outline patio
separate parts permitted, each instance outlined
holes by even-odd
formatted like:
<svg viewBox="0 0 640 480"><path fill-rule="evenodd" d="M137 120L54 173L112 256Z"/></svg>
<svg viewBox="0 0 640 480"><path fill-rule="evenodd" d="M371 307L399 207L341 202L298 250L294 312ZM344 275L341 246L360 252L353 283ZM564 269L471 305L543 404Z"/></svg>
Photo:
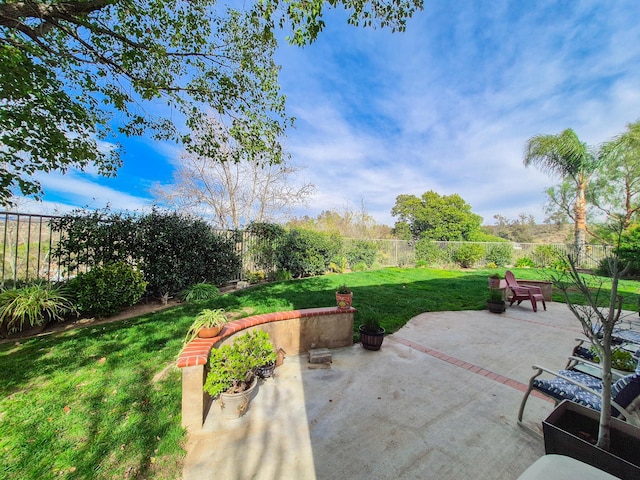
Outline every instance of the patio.
<svg viewBox="0 0 640 480"><path fill-rule="evenodd" d="M581 332L580 325L563 303L547 303L548 311L533 312L530 305L523 304L498 315L483 311L442 312L424 313L414 318L395 334L387 336L380 352L365 351L360 345L332 350L333 361L330 366L309 365L307 355L287 357L284 364L276 370L277 377L264 381L245 416L236 420L221 420L213 406L201 433L189 436L183 480L226 479L393 479L515 479L544 452L542 437L516 425L517 410L535 363L560 370ZM534 430L541 432L540 423L553 408L552 402L531 396L523 421Z"/></svg>

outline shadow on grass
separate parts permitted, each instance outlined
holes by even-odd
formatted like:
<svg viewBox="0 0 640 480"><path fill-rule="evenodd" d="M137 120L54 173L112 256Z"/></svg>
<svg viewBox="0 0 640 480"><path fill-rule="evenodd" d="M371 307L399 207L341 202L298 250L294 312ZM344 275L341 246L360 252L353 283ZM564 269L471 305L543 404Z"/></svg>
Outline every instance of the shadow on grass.
<svg viewBox="0 0 640 480"><path fill-rule="evenodd" d="M154 478L175 478L180 477L181 439L185 433L180 426L180 373L172 365L182 346L182 339L195 314L193 309L176 308L146 316L40 337L0 346L0 361L3 372L8 372L0 388L0 410L3 420L0 424L2 442L1 461L6 467L6 478L49 478L58 474L68 478L146 478L154 471ZM158 468L167 469L166 476L158 475ZM161 462L165 456L171 456L171 462Z"/></svg>

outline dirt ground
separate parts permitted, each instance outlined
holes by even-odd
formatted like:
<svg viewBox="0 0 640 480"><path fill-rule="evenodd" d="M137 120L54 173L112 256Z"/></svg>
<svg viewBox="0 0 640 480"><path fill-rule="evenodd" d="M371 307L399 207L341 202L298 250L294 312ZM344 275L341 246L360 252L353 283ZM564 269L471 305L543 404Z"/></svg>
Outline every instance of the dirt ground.
<svg viewBox="0 0 640 480"><path fill-rule="evenodd" d="M21 332L11 334L7 339L0 339L0 343L12 342L42 335L48 335L53 333L103 324L135 317L149 313L153 313L176 306L180 303L178 300L170 300L166 305L161 304L159 300L146 303L143 302L127 308L120 313L114 316L99 319L95 318L81 318L73 321L59 322L50 322L47 326L41 327L28 328Z"/></svg>

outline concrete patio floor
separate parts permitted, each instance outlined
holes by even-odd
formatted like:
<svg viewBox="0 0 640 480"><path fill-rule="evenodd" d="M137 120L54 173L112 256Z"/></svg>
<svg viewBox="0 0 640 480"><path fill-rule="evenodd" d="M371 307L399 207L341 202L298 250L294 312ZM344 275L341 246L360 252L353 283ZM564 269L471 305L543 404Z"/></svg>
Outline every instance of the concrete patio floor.
<svg viewBox="0 0 640 480"><path fill-rule="evenodd" d="M379 352L366 351L359 345L332 351L333 363L328 366L309 365L307 355L287 357L283 366L276 369L276 376L263 382L246 415L239 419L223 421L213 405L202 431L189 436L183 480L312 479L514 479L544 453L540 422L553 410L553 403L533 396L528 401L523 422L541 435L517 425L517 412L534 363L561 370L581 331L579 324L563 303L547 303L548 310L535 313L524 303L498 315L483 311L442 312L424 313L414 318L395 334L387 336Z"/></svg>

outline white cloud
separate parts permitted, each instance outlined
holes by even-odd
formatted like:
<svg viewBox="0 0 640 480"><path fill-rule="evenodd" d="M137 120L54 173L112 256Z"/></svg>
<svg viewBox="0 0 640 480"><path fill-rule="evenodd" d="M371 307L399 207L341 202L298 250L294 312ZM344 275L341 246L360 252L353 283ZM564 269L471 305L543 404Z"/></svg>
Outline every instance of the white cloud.
<svg viewBox="0 0 640 480"><path fill-rule="evenodd" d="M429 4L409 25L406 34L391 35L382 31L369 32L332 27L316 46L287 56L283 71L284 88L296 116L301 120L289 141L294 159L306 164L318 189L312 214L346 202L357 204L362 197L378 221L392 225L390 211L398 194L420 195L431 188L441 194L459 193L490 224L495 213L514 218L520 213L533 214L540 223L543 219L544 190L557 182L533 168L526 169L522 163L524 146L530 136L573 128L585 142L596 145L623 131L626 124L640 118L640 71L635 60L640 56L640 28L630 11L640 12L636 3L612 6L597 2L566 5L549 4L541 6L499 1L489 9L476 3L459 10L449 4Z"/></svg>
<svg viewBox="0 0 640 480"><path fill-rule="evenodd" d="M66 174L52 173L40 176L39 178L49 198L60 198L59 202L47 200L47 204L52 204L56 206L62 211L67 211L74 208L81 208L100 209L108 205L114 210L143 210L151 207L151 199L134 196L98 183L76 172L69 172Z"/></svg>

